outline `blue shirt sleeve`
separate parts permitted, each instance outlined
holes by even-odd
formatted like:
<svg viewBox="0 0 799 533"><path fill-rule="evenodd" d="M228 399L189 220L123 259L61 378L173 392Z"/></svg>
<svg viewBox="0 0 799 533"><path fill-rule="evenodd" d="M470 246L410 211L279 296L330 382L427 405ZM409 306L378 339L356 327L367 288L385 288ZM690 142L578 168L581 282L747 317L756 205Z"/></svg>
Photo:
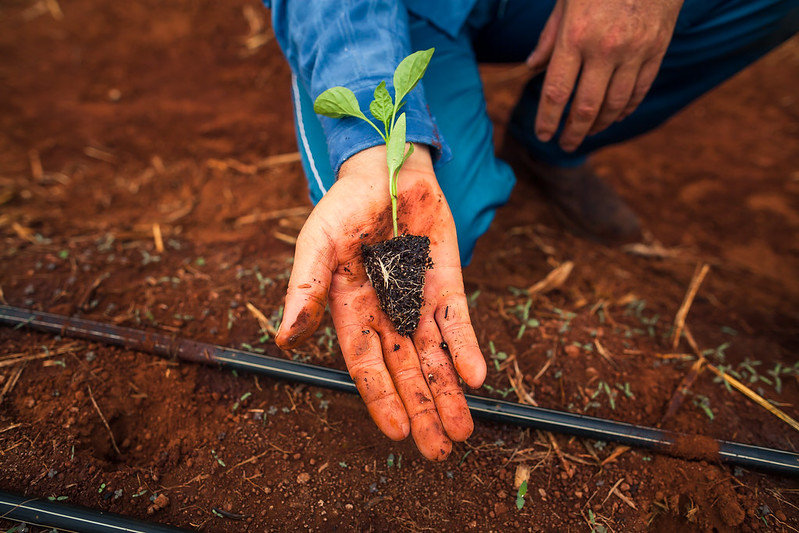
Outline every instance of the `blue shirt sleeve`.
<svg viewBox="0 0 799 533"><path fill-rule="evenodd" d="M276 38L298 80L313 99L332 86L345 86L353 91L366 115L370 116L368 109L376 86L384 79L393 96L393 71L402 59L411 53L407 11L402 2L393 0L263 0L272 10L272 20ZM332 169L337 173L342 163L354 154L383 142L373 128L357 118L332 119L320 116L327 140ZM450 151L441 137L425 100L421 82L407 97L403 110L406 114L408 141L430 145L435 164L441 164L451 159Z"/></svg>

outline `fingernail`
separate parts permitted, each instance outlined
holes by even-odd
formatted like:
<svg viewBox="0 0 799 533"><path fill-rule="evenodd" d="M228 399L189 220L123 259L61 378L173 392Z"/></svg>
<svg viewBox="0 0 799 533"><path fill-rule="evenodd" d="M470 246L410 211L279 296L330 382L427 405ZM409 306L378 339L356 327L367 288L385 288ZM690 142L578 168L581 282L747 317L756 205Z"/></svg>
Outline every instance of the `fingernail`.
<svg viewBox="0 0 799 533"><path fill-rule="evenodd" d="M541 142L548 142L550 141L552 137L552 133L547 131L540 131L540 130L535 133Z"/></svg>

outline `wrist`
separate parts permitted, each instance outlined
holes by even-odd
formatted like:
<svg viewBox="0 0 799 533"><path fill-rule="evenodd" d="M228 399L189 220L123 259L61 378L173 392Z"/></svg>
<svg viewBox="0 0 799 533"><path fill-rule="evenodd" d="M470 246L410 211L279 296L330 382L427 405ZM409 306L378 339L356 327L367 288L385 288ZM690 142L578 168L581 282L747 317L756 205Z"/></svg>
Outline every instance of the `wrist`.
<svg viewBox="0 0 799 533"><path fill-rule="evenodd" d="M388 168L386 158L386 146L382 144L361 151L351 156L342 164L337 177L339 179L354 175L363 175L374 179L375 175L388 179ZM433 165L430 147L425 144L414 143L414 151L404 164L400 173L400 177L407 172L417 172L421 173L428 172L433 175Z"/></svg>

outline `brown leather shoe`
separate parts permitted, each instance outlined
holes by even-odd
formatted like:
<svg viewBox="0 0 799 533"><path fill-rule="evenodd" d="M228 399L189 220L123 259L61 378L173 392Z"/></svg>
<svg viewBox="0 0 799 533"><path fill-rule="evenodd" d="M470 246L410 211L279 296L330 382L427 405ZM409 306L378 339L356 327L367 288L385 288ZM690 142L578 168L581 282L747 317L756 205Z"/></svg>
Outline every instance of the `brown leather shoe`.
<svg viewBox="0 0 799 533"><path fill-rule="evenodd" d="M642 238L641 227L638 217L610 186L604 183L591 169L587 164L573 168L553 166L534 160L522 145L507 133L499 156L511 165L519 179L526 179L540 190L559 219L569 230L578 235L608 245L618 245L638 241Z"/></svg>

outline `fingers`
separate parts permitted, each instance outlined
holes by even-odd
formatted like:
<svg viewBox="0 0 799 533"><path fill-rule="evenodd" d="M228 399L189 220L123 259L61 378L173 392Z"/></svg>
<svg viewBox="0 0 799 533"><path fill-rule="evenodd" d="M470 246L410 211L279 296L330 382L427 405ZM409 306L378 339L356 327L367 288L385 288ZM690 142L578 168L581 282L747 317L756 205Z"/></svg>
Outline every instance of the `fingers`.
<svg viewBox="0 0 799 533"><path fill-rule="evenodd" d="M448 436L454 441L465 441L471 434L474 427L467 403L440 332L435 320L432 309L423 309L420 323L414 336L414 342L419 358L422 373L433 396L441 421Z"/></svg>
<svg viewBox="0 0 799 533"><path fill-rule="evenodd" d="M555 45L562 17L562 3L558 2L554 8L552 13L548 19L539 37L538 43L526 61L527 67L535 72L539 72L544 70L552 55Z"/></svg>
<svg viewBox="0 0 799 533"><path fill-rule="evenodd" d="M471 388L480 388L486 376L486 367L485 360L479 348L475 334L470 321L467 302L464 293L459 293L442 299L438 305L435 318L437 324L452 356L453 362L458 373Z"/></svg>
<svg viewBox="0 0 799 533"><path fill-rule="evenodd" d="M592 135L604 130L616 120L629 103L633 92L638 73L638 69L633 67L620 67L615 72L610 82L606 96L600 112L591 129L588 135Z"/></svg>
<svg viewBox="0 0 799 533"><path fill-rule="evenodd" d="M603 104L613 70L613 64L594 60L584 66L566 125L560 137L560 147L566 151L573 151L580 145L595 121Z"/></svg>
<svg viewBox="0 0 799 533"><path fill-rule="evenodd" d="M541 98L536 119L535 133L542 142L548 142L556 132L564 109L574 88L581 62L579 53L575 50L569 49L564 45L557 44L555 48L544 81Z"/></svg>
<svg viewBox="0 0 799 533"><path fill-rule="evenodd" d="M333 271L336 267L335 246L324 231L319 229L311 217L298 237L292 271L288 286L283 317L276 339L278 346L284 349L291 349L305 341L318 327L326 306L327 296Z"/></svg>
<svg viewBox="0 0 799 533"><path fill-rule="evenodd" d="M641 68L636 81L632 96L627 105L616 121L621 121L635 111L649 91L658 73L663 57L661 55L646 62Z"/></svg>
<svg viewBox="0 0 799 533"><path fill-rule="evenodd" d="M453 445L446 435L433 398L421 371L419 359L410 339L398 334L389 326L381 330L384 360L410 420L411 432L417 447L424 457L430 460L443 461L449 454Z"/></svg>
<svg viewBox="0 0 799 533"><path fill-rule="evenodd" d="M410 433L410 423L404 407L383 360L382 348L378 335L371 327L351 323L350 325L336 324L343 355L351 376L372 418L383 433L393 440L402 440Z"/></svg>

